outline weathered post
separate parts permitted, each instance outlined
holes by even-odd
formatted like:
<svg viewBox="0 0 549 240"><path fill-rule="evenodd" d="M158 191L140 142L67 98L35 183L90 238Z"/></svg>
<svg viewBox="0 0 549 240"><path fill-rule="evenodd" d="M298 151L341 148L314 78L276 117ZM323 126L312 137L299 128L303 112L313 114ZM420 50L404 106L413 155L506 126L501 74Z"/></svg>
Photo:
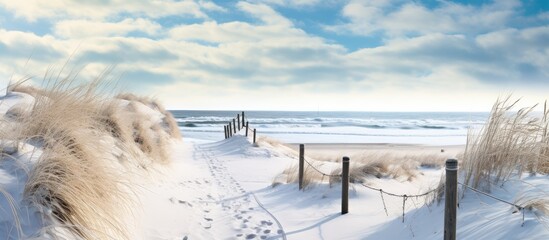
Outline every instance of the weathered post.
<svg viewBox="0 0 549 240"><path fill-rule="evenodd" d="M236 122L236 121L233 117L233 131L235 135L237 133Z"/></svg>
<svg viewBox="0 0 549 240"><path fill-rule="evenodd" d="M304 144L300 144L299 147L299 184L299 190L302 190L303 188L304 169Z"/></svg>
<svg viewBox="0 0 549 240"><path fill-rule="evenodd" d="M237 118L236 116L237 122L237 129L240 130L241 129L240 120L240 114L237 114Z"/></svg>
<svg viewBox="0 0 549 240"><path fill-rule="evenodd" d="M349 165L350 161L349 157L343 157L342 166L342 196L341 213L342 215L348 213L348 205L349 185Z"/></svg>
<svg viewBox="0 0 549 240"><path fill-rule="evenodd" d="M224 125L224 134L226 140L227 138L227 127L228 126Z"/></svg>
<svg viewBox="0 0 549 240"><path fill-rule="evenodd" d="M232 137L232 127L230 122L229 121L228 127L229 133L229 137Z"/></svg>
<svg viewBox="0 0 549 240"><path fill-rule="evenodd" d="M446 162L446 172L445 195L444 234L444 240L456 240L456 223L457 213L456 215L457 207L457 181L458 161L455 159L448 159Z"/></svg>
<svg viewBox="0 0 549 240"><path fill-rule="evenodd" d="M243 110L241 115L242 119L242 129L244 127L245 119L245 115L243 114L245 114Z"/></svg>
<svg viewBox="0 0 549 240"><path fill-rule="evenodd" d="M249 123L250 122L246 122L246 127L245 136L248 137Z"/></svg>
<svg viewBox="0 0 549 240"><path fill-rule="evenodd" d="M254 127L253 134L253 143L256 143L256 130Z"/></svg>

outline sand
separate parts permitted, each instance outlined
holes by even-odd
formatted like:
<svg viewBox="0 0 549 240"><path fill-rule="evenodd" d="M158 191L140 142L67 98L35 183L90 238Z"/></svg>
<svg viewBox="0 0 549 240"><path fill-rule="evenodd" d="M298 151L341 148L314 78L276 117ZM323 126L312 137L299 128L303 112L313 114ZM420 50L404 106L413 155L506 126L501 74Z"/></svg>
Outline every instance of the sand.
<svg viewBox="0 0 549 240"><path fill-rule="evenodd" d="M365 153L389 153L395 155L423 155L438 154L450 158L455 158L465 149L465 145L458 145L436 146L429 145L407 144L372 144L368 143L360 144L343 144L339 143L327 144L320 144L316 143L314 144L305 144L305 150L306 154L317 155L336 156L350 156ZM298 144L286 144L291 148L296 150L300 149Z"/></svg>

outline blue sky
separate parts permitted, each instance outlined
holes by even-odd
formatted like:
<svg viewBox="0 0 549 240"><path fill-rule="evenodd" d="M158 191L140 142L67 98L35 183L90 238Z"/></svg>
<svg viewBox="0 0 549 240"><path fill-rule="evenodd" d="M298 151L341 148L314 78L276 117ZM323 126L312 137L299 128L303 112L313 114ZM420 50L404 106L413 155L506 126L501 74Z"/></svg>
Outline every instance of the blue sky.
<svg viewBox="0 0 549 240"><path fill-rule="evenodd" d="M0 84L6 86L9 81L33 75L33 83L38 85L49 68L60 69L69 58L71 68L83 68L81 79L93 79L109 67L116 66L111 77L117 79L120 90L153 96L164 102L170 109L293 110L411 111L488 111L497 97L509 94L523 98L524 105L542 102L549 96L549 1L536 0L456 1L427 0L421 1L387 0L268 0L222 1L186 0L181 1L111 0L96 1L40 0L15 1L0 0Z"/></svg>

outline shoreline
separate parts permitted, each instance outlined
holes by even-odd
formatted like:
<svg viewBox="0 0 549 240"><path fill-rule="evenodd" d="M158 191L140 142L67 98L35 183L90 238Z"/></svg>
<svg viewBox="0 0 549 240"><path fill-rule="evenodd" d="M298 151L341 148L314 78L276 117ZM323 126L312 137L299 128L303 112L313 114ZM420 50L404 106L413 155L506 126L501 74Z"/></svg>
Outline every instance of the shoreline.
<svg viewBox="0 0 549 240"><path fill-rule="evenodd" d="M310 154L333 155L353 155L367 153L373 153L403 155L438 154L449 157L455 157L464 151L466 145L445 145L435 146L431 145L411 144L380 143L311 143L309 144L305 144L305 152ZM294 150L299 151L299 144L290 143L292 144L285 143L283 144Z"/></svg>

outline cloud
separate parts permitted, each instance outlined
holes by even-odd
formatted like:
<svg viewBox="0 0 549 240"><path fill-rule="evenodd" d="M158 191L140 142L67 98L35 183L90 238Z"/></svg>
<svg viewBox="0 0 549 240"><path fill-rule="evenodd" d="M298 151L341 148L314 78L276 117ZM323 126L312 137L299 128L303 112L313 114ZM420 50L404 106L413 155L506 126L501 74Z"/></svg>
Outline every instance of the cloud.
<svg viewBox="0 0 549 240"><path fill-rule="evenodd" d="M123 91L132 92L138 92L142 94L147 94L151 87L165 86L166 85L174 82L173 76L167 73L156 72L143 69L129 69L122 72L120 79L118 81L118 86L120 86Z"/></svg>
<svg viewBox="0 0 549 240"><path fill-rule="evenodd" d="M102 20L113 17L119 17L125 15L131 15L135 17L146 17L155 18L167 16L184 16L198 18L207 18L207 14L203 12L203 9L210 10L220 10L220 7L212 3L204 2L200 3L190 0L175 1L175 0L160 1L138 0L112 0L90 1L54 0L45 1L37 0L16 1L6 0L1 0L0 5L6 9L13 12L15 16L19 17L31 22L37 21L39 19L85 19Z"/></svg>
<svg viewBox="0 0 549 240"><path fill-rule="evenodd" d="M309 7L317 5L323 2L320 0L253 0L249 2L257 3L261 3L269 5L281 6L288 7L299 7L297 8L304 7Z"/></svg>
<svg viewBox="0 0 549 240"><path fill-rule="evenodd" d="M2 29L0 29L0 53L2 57L0 61L5 63L20 60L25 60L31 58L42 61L51 61L66 55L65 47L62 47L63 43L61 43L51 36L38 36L32 33L16 31L9 31Z"/></svg>
<svg viewBox="0 0 549 240"><path fill-rule="evenodd" d="M526 19L518 24L512 21L522 11L517 1L502 1L476 6L440 1L434 7L401 0L369 1L351 1L338 11L342 17L336 25L327 27L339 34L350 34L360 41L368 41L363 35L382 33L379 46L350 50L332 34L312 33L307 26L295 24L284 15L280 8L315 7L315 1L292 2L283 0L251 1L219 6L209 1L157 2L139 1L125 9L127 1L109 0L110 10L100 6L94 13L96 2L79 3L79 9L63 9L75 6L76 2L53 0L51 6L43 6L56 14L41 13L32 6L19 6L15 3L0 2L0 7L10 5L21 18L34 11L33 19L52 18L52 33L40 35L30 32L0 29L0 55L5 57L0 59L0 76L5 78L14 72L39 76L53 65L61 64L68 59L76 66L87 65L81 74L87 79L97 76L109 66L116 66L114 74L124 88L146 94L157 94L161 100L182 103L174 108L232 108L246 104L248 109L317 109L318 105L341 110L444 110L444 104L459 104L458 100L446 99L449 91L464 97L460 110L467 110L482 98L491 98L481 103L489 108L494 96L509 89L541 96L548 90L549 60L546 44L549 40L549 26L542 21L543 14L535 15L536 20ZM187 4L192 7L180 13L185 17L196 18L190 23L181 20L174 26L163 25L157 17L178 15L177 4ZM299 16L292 16L293 21L299 21ZM216 11L209 17L204 14Z"/></svg>
<svg viewBox="0 0 549 240"><path fill-rule="evenodd" d="M242 1L237 3L237 7L241 10L248 13L253 16L259 19L264 23L268 25L275 26L281 26L288 27L293 26L292 22L278 13L270 7L266 5L262 4L254 4Z"/></svg>
<svg viewBox="0 0 549 240"><path fill-rule="evenodd" d="M109 22L101 22L86 20L65 20L57 22L54 27L54 34L63 38L70 39L97 37L124 36L130 33L135 32L145 33L150 36L157 34L162 28L159 24L146 19L141 18L135 19L127 18L121 21L113 23Z"/></svg>
<svg viewBox="0 0 549 240"><path fill-rule="evenodd" d="M459 33L463 34L474 33L472 34L504 28L514 15L518 15L518 10L521 5L520 1L516 0L506 0L498 1L478 7L451 2L443 1L437 6L433 8L429 8L419 2L411 2L396 0L374 1L362 1L354 0L345 5L341 14L349 22L332 26L325 26L326 30L342 33L348 33L367 36L377 32L381 32L391 37L432 33L445 33L452 34Z"/></svg>
<svg viewBox="0 0 549 240"><path fill-rule="evenodd" d="M222 12L226 12L228 11L227 9L220 6L211 1L207 1L201 0L199 1L199 5L204 9L210 11Z"/></svg>
<svg viewBox="0 0 549 240"><path fill-rule="evenodd" d="M143 38L96 38L89 40L79 41L79 46L73 58L74 61L83 63L92 62L99 62L118 65L123 64L153 63L157 62L177 60L178 56L175 54L167 47L154 40Z"/></svg>

